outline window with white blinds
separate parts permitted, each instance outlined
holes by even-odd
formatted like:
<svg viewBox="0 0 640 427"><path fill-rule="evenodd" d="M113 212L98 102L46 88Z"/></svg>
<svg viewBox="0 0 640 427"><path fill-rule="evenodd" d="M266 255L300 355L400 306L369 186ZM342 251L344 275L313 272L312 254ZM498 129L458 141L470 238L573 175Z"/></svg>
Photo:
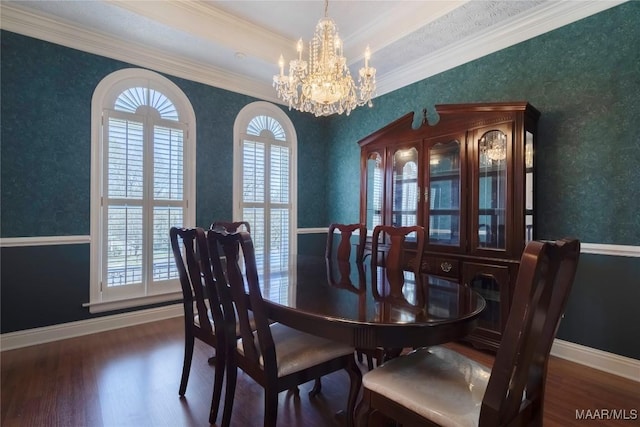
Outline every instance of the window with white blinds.
<svg viewBox="0 0 640 427"><path fill-rule="evenodd" d="M278 275L289 270L296 248L296 218L295 139L295 133L290 121L279 108L265 102L258 102L245 107L237 117L234 132L237 143L235 149L234 178L234 214L235 220L248 221L251 225L251 233L255 248L257 265L261 277L270 279L264 281L266 292L281 292L281 282L277 279Z"/></svg>
<svg viewBox="0 0 640 427"><path fill-rule="evenodd" d="M195 161L193 143L189 138L194 122L193 111L183 93L174 85L163 77L145 70L137 70L152 78L143 79L132 77L129 71L122 79L105 88L100 113L100 136L92 180L92 199L97 207L92 210L92 234L96 235L96 245L92 245L92 288L90 305L92 312L145 304L180 297L178 276L169 241L169 229L173 226L188 226L194 222L193 206L189 206L189 200L194 200L193 176L185 174L185 163ZM173 99L180 101L183 105L182 112ZM111 302L129 300L129 302L115 304ZM94 109L96 105L97 87L94 97Z"/></svg>

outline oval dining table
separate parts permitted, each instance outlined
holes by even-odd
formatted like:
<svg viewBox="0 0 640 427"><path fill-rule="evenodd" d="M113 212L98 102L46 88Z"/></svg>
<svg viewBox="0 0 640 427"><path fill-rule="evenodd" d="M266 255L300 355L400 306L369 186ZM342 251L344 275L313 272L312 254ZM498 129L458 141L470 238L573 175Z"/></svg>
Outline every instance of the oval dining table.
<svg viewBox="0 0 640 427"><path fill-rule="evenodd" d="M473 331L477 324L479 315L485 307L485 300L476 292L466 286L434 277L418 276L406 271L401 280L387 277L385 268L372 268L368 262L340 262L320 256L299 255L288 269L260 277L260 284L269 319L308 333L349 344L360 350L413 348L441 344L461 339ZM347 426L353 425L353 415L339 411L336 416L344 420Z"/></svg>
<svg viewBox="0 0 640 427"><path fill-rule="evenodd" d="M406 271L402 289L394 290L385 276L385 268L379 268L373 273L369 263L344 262L330 261L323 257L299 255L288 271L261 277L260 283L269 318L308 333L346 343L361 349L418 347L436 345L461 339L473 331L477 324L479 315L485 306L485 300L469 287L433 277L421 281Z"/></svg>

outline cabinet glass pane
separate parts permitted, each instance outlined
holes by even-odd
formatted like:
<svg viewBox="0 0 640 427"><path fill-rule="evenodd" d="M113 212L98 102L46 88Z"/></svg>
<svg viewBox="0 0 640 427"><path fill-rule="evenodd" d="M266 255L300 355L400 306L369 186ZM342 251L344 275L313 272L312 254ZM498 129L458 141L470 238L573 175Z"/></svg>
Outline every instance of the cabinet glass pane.
<svg viewBox="0 0 640 427"><path fill-rule="evenodd" d="M382 158L379 153L372 153L367 160L366 180L367 184L366 201L366 225L368 230L373 230L374 227L382 224L383 187L383 173Z"/></svg>
<svg viewBox="0 0 640 427"><path fill-rule="evenodd" d="M479 320L478 327L485 328L490 330L501 331L500 302L500 287L497 281L492 276L486 275L479 275L472 278L469 284L472 289L480 294L486 300L486 307L480 315Z"/></svg>
<svg viewBox="0 0 640 427"><path fill-rule="evenodd" d="M458 292L459 288L458 282L431 275L428 275L429 292L428 299L428 312L430 316L446 318L446 317L457 316L460 305L459 296Z"/></svg>
<svg viewBox="0 0 640 427"><path fill-rule="evenodd" d="M434 244L458 246L460 241L460 142L455 139L446 143L439 143L434 145L429 152L429 243Z"/></svg>
<svg viewBox="0 0 640 427"><path fill-rule="evenodd" d="M392 208L392 225L397 226L411 226L417 224L418 188L418 153L416 148L396 151L393 158L392 195L393 195Z"/></svg>
<svg viewBox="0 0 640 427"><path fill-rule="evenodd" d="M479 145L478 220L478 246L482 248L505 249L506 243L505 229L506 221L505 209L506 205L507 178L506 159L507 138L506 134L498 130L492 130L482 135L479 141Z"/></svg>
<svg viewBox="0 0 640 427"><path fill-rule="evenodd" d="M525 243L533 240L534 236L533 223L534 201L534 163L533 134L527 131L525 134L525 163L526 171L525 194Z"/></svg>

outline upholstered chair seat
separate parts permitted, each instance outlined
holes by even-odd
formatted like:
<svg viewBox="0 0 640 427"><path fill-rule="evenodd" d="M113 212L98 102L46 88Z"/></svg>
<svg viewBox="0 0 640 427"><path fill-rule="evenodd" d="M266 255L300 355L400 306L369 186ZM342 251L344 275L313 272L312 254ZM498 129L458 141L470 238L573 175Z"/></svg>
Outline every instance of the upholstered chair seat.
<svg viewBox="0 0 640 427"><path fill-rule="evenodd" d="M354 348L344 344L305 333L278 323L272 323L270 327L271 332L275 346L278 378L315 366L328 360L353 353ZM244 356L244 351L242 343L242 339L239 339L237 346L239 352ZM261 356L259 360L261 368L265 367ZM255 342L257 347L260 345L256 336Z"/></svg>
<svg viewBox="0 0 640 427"><path fill-rule="evenodd" d="M491 372L490 368L480 364L456 352L443 347L418 349L404 356L390 360L363 376L363 386L400 404L441 426L450 427L477 427L482 402Z"/></svg>

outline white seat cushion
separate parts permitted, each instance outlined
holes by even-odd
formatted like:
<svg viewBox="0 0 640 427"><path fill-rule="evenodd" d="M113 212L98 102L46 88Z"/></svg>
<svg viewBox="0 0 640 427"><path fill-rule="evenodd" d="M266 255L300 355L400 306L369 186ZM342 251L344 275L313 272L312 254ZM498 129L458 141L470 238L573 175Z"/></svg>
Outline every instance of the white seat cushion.
<svg viewBox="0 0 640 427"><path fill-rule="evenodd" d="M278 323L273 323L270 327L276 349L276 357L278 368L278 377L282 377L292 373L300 371L318 364L344 355L353 354L354 348L345 344L337 342L305 333ZM244 351L241 338L239 339L237 346L239 352L244 355ZM262 356L260 359L260 365L264 367ZM256 339L256 346L258 347L257 337Z"/></svg>
<svg viewBox="0 0 640 427"><path fill-rule="evenodd" d="M394 359L363 375L363 386L404 406L416 413L440 425L447 427L466 427L477 426L482 402L491 372L488 368L454 351L441 347L434 347L420 349L403 356Z"/></svg>

